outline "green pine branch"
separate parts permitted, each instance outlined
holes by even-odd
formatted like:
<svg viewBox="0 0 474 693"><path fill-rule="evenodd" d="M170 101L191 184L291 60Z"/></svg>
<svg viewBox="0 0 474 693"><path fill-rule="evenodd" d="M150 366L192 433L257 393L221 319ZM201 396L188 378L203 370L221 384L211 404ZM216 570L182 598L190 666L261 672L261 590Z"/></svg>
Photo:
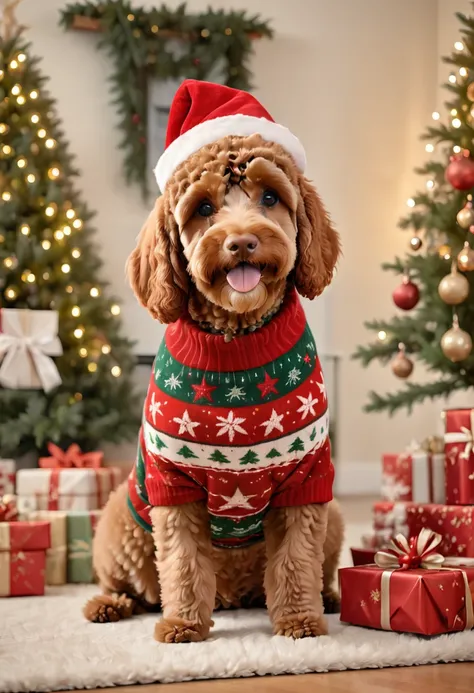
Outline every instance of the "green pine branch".
<svg viewBox="0 0 474 693"><path fill-rule="evenodd" d="M427 399L433 400L443 397L447 398L456 390L464 388L464 384L456 378L452 378L425 384L416 384L407 382L405 388L394 393L388 393L384 395L380 395L373 391L369 392L369 402L363 409L368 412L387 412L390 416L401 409L406 408L410 414L415 405L421 403Z"/></svg>

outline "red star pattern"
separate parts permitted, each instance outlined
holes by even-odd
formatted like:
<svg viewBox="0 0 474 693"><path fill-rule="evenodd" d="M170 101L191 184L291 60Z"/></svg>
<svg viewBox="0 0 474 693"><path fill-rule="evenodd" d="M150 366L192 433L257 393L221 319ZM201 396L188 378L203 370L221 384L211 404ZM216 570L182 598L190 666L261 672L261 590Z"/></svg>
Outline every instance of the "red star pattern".
<svg viewBox="0 0 474 693"><path fill-rule="evenodd" d="M194 399L193 401L195 402L200 399L205 399L212 403L212 397L211 392L218 388L210 385L206 382L204 375L201 383L196 385L192 384L191 386L195 393Z"/></svg>
<svg viewBox="0 0 474 693"><path fill-rule="evenodd" d="M261 392L262 399L266 396L271 393L279 394L275 386L279 379L277 378L271 378L269 374L265 370L265 378L263 382L256 385Z"/></svg>
<svg viewBox="0 0 474 693"><path fill-rule="evenodd" d="M307 352L306 354L303 359L303 360L306 364L310 364L311 362L311 358L309 354Z"/></svg>

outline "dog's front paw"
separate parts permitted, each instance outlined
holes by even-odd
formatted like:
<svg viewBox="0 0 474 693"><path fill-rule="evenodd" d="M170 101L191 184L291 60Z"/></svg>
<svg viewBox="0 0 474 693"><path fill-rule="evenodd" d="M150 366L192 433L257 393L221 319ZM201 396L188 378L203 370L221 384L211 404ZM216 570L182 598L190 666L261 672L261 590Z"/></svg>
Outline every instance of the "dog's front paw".
<svg viewBox="0 0 474 693"><path fill-rule="evenodd" d="M213 622L211 621L207 624L198 623L177 617L171 617L163 619L156 624L155 629L154 636L157 641L165 643L175 643L198 642L203 641L208 635Z"/></svg>
<svg viewBox="0 0 474 693"><path fill-rule="evenodd" d="M313 637L321 635L325 635L328 633L326 620L323 616L313 612L303 612L299 613L294 613L286 614L278 618L274 622L274 634L298 639L308 637Z"/></svg>

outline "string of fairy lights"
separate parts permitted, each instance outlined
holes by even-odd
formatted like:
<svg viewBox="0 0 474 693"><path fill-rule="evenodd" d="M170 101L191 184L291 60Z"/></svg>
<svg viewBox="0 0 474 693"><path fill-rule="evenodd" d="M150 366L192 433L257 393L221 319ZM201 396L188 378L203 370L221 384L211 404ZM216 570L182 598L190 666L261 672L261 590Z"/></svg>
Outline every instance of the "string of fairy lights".
<svg viewBox="0 0 474 693"><path fill-rule="evenodd" d="M31 129L29 134L34 136L30 146L31 160L22 152L18 157L13 145L6 143L0 144L0 159L7 160L12 170L12 179L21 179L23 173L23 185L32 187L41 181L41 174L34 165L35 157L42 153L42 147L52 154L58 145L57 140L48 133L46 122L42 122L42 114L35 111L35 103L41 99L39 88L25 90L20 82L28 60L26 52L17 52L0 70L0 82L4 90L3 107L13 102L16 110L25 109L22 116L27 116ZM52 200L42 200L41 210L36 217L56 227L42 229L41 247L43 251L64 247L65 252L60 259L58 267L51 265L46 267L39 278L31 269L25 268L21 273L21 282L33 288L38 281L47 282L52 279L55 270L66 276L73 272L73 264L83 256L80 244L69 246L70 240L83 229L84 223L71 203L67 201L60 205ZM88 344L88 329L80 322L83 311L78 300L81 293L89 298L96 299L102 295L102 288L95 284L78 286L68 283L65 287L66 294L73 295L73 305L67 310L71 317L79 321L70 335L78 342L77 353L81 359L91 358L87 364L87 371L92 374L98 370L98 355L110 356L113 348L105 339L98 340L97 335L90 335ZM18 188L0 173L1 192L0 204L8 205L14 203ZM13 283L4 285L3 294L7 306L14 303L22 293L21 289ZM53 161L48 166L46 174L49 181L60 182L63 172L60 163ZM36 234L31 219L23 220L18 225L18 234L26 240ZM2 260L5 271L15 271L19 264L17 256L11 252ZM15 122L12 117L10 125L2 121L0 108L0 135L7 136ZM122 376L122 370L115 358L108 369L114 378ZM109 314L115 317L120 315L121 309L117 302L108 306ZM83 395L77 391L71 400L80 401ZM13 83L9 90L5 86L7 75ZM6 237L0 232L0 248ZM33 108L34 112L28 115L28 108Z"/></svg>
<svg viewBox="0 0 474 693"><path fill-rule="evenodd" d="M436 251L440 258L451 262L451 271L440 282L438 292L442 300L448 305L453 306L453 316L452 327L441 337L441 347L445 356L453 362L460 362L467 358L472 350L472 337L460 327L456 306L466 300L469 294L470 286L466 277L460 273L474 271L474 251L471 247L470 239L474 234L474 214L472 194L468 193L474 186L474 161L471 157L471 152L457 144L452 147L453 154L445 172L445 179L455 190L466 191L465 206L456 214L456 220L459 227L466 230L466 237L463 247L456 257L452 258L452 249L446 238L437 246ZM474 119L474 82L468 80L469 69L461 65L456 73L452 71L447 78L451 85L466 85L466 101L458 108L451 108L449 112L451 127L457 130L463 127L473 127ZM393 297L394 303L403 310L408 311L416 306L420 297L417 285L411 281L406 270L401 285L394 290ZM393 373L400 378L407 378L411 373L415 364L406 354L405 345L401 342L391 364ZM409 244L412 251L419 251L423 245L419 230L415 230ZM428 192L433 191L437 184L433 176L426 180L425 185ZM458 40L454 43L454 49L457 54L462 54L466 48L462 41ZM425 151L431 155L435 151L435 142L426 142ZM379 330L378 335L379 342L385 342L388 337L386 330ZM408 208L413 209L418 206L415 198L409 198L406 203ZM432 119L436 122L442 118L438 110L432 112Z"/></svg>

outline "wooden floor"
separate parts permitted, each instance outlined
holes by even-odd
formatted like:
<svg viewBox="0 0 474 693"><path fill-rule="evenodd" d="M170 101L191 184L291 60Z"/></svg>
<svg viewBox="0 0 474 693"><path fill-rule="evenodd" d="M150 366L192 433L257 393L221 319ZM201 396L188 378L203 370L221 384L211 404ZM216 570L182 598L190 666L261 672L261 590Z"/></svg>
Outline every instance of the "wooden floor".
<svg viewBox="0 0 474 693"><path fill-rule="evenodd" d="M336 672L324 674L311 674L298 676L256 677L245 679L217 680L170 684L158 684L89 690L88 693L101 693L112 690L116 693L184 693L314 693L386 693L390 692L403 693L474 693L474 662L416 667ZM343 566L350 562L348 547L356 544L358 537L370 527L370 510L372 498L344 499L342 504L347 526L347 539L341 562Z"/></svg>

